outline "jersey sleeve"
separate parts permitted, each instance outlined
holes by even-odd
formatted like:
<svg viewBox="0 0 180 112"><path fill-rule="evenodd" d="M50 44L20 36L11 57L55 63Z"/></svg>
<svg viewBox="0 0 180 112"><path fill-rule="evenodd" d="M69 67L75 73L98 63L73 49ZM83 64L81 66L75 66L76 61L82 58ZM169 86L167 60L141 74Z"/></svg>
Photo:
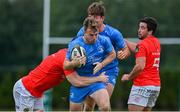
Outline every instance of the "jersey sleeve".
<svg viewBox="0 0 180 112"><path fill-rule="evenodd" d="M71 54L71 52L73 48L73 42L70 42L68 45L68 50L66 55L66 59L70 60Z"/></svg>
<svg viewBox="0 0 180 112"><path fill-rule="evenodd" d="M65 76L67 76L73 73L74 72L76 71L73 69L69 70L65 70L63 67L63 69Z"/></svg>
<svg viewBox="0 0 180 112"><path fill-rule="evenodd" d="M114 30L113 35L112 33L112 37L115 39L113 39L118 49L118 50L124 48L126 44L123 38L122 32L121 34L118 30Z"/></svg>
<svg viewBox="0 0 180 112"><path fill-rule="evenodd" d="M135 53L136 58L139 57L145 57L147 52L147 51L144 45L143 44L139 44L137 45L135 50L136 54Z"/></svg>
<svg viewBox="0 0 180 112"><path fill-rule="evenodd" d="M65 60L66 54L67 56L68 49L62 49L60 50L59 50L56 56L56 57L60 57L59 58L57 61L57 63L61 64L60 65L60 68L63 68L60 70L63 70L63 72L65 75L66 76L74 72L75 70L74 69L68 70L64 69L63 65Z"/></svg>

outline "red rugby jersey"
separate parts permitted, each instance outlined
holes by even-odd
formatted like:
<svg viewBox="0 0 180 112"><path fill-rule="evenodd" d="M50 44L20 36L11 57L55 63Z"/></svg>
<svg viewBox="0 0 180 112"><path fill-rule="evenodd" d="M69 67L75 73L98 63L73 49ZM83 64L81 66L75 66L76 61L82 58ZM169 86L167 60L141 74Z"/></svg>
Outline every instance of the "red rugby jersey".
<svg viewBox="0 0 180 112"><path fill-rule="evenodd" d="M151 35L151 36L146 37L145 39L138 43L137 48L136 55L135 53L136 58L141 57L146 57L146 63L145 67L141 73L133 80L133 84L139 86L160 86L160 80L159 71L160 55L161 47L160 49L160 44L159 40L155 37Z"/></svg>
<svg viewBox="0 0 180 112"><path fill-rule="evenodd" d="M36 97L41 97L45 91L61 83L65 78L64 74L67 75L68 75L75 71L74 70L70 70L68 71L64 70L63 65L66 55L67 49L62 49L57 52L53 54L48 56L41 62L39 66L38 66L33 70L26 76L22 78L23 85L25 86L25 87L31 94L32 95Z"/></svg>

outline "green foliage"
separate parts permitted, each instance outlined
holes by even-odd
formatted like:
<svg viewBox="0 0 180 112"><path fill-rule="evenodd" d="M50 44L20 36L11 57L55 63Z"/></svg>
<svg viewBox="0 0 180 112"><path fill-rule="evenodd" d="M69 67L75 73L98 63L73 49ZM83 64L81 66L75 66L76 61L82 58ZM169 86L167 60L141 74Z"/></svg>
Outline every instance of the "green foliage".
<svg viewBox="0 0 180 112"><path fill-rule="evenodd" d="M0 7L1 7L0 11L1 15L0 22L0 49L1 53L0 58L2 59L0 65L7 65L11 64L15 65L22 64L30 64L34 61L35 57L37 62L39 57L40 60L41 54L41 50L42 50L41 46L42 40L42 12L42 1L38 0L38 2L35 0L28 1L20 0L15 0L11 2L7 0L1 0L0 3Z"/></svg>
<svg viewBox="0 0 180 112"><path fill-rule="evenodd" d="M162 83L161 92L159 97L157 101L156 110L166 110L166 111L170 109L172 110L170 111L177 111L178 109L179 100L178 102L179 96L180 92L179 94L180 76L179 77L180 71L176 72L168 71L162 71L161 74L161 79Z"/></svg>
<svg viewBox="0 0 180 112"><path fill-rule="evenodd" d="M69 93L70 83L68 81L64 81L61 85L58 86L53 89L53 110L56 111L56 110L61 111L68 111L69 109Z"/></svg>
<svg viewBox="0 0 180 112"><path fill-rule="evenodd" d="M15 82L20 78L19 74L27 74L28 71L36 66L40 62L42 55L42 40L43 18L43 0L0 0L0 49L1 53L0 58L0 97L6 100L0 100L0 110L14 110L14 104L12 94L12 89ZM144 16L152 16L157 18L159 25L157 35L157 37L171 37L180 35L180 16L179 12L180 8L180 1L178 0L114 0L103 0L106 7L106 14L105 21L109 24L117 28L122 31L124 37L136 37L137 35L138 20ZM97 0L51 0L51 23L50 30L51 28L50 36L54 36L73 37L82 26L83 20L87 16L86 11L89 4L94 1L99 1ZM162 45L161 65L162 89L156 105L155 110L178 110L178 95L180 91L178 82L179 82L179 68L180 64L179 55L179 45ZM127 110L127 101L130 89L132 83L120 83L120 78L122 74L130 71L134 64L134 57L132 56L127 60L121 62L121 72L115 88L115 90L111 100L113 110ZM53 90L53 109L58 110L68 110L69 84L67 81ZM51 49L50 53L56 52L60 48L67 47L67 45L51 45L50 48Z"/></svg>
<svg viewBox="0 0 180 112"><path fill-rule="evenodd" d="M6 111L13 110L14 110L15 106L14 107L13 92L13 87L16 81L19 78L17 74L19 73L16 72L0 72L1 76L0 74L0 91L1 89L0 96L1 97L0 104L0 111L1 111L4 110L2 111L8 110Z"/></svg>
<svg viewBox="0 0 180 112"><path fill-rule="evenodd" d="M87 16L86 11L87 6L88 8L89 1L79 0L79 2L78 2L74 0L54 0L54 1L50 3L52 3L51 7L52 12L51 17L51 35L54 36L60 36L71 37L76 36L77 31L79 30L82 25L84 18Z"/></svg>

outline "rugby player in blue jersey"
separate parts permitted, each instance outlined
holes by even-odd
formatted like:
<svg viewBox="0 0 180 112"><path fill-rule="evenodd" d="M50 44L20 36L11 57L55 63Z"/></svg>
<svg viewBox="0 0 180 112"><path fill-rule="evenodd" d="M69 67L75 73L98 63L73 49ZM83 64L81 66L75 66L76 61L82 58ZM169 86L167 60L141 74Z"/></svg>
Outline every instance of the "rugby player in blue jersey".
<svg viewBox="0 0 180 112"><path fill-rule="evenodd" d="M102 73L104 66L108 65L110 63L115 59L116 55L115 51L109 39L103 36L99 35L98 23L94 17L90 16L85 19L84 24L84 30L85 32L83 36L79 36L69 43L68 50L65 61L64 66L65 69L75 69L80 76L93 77L100 75ZM110 111L111 109L110 104L110 100L109 95L106 88L106 84L101 82L95 82L97 83L92 83L91 85L83 87L76 87L72 85L70 89L70 110L73 111L79 111L82 109L83 103L86 97L90 97L96 102L98 106L100 111ZM85 49L86 55L86 60L79 60L82 61L86 61L84 66L77 68L79 64L73 62L75 61L71 61L71 54L72 50L76 45L81 46Z"/></svg>
<svg viewBox="0 0 180 112"><path fill-rule="evenodd" d="M103 68L103 69L109 77L109 82L106 87L107 90L109 94L109 96L110 98L113 92L116 81L117 78L119 73L118 58L122 60L123 59L127 58L130 54L130 52L123 38L123 36L121 32L107 24L104 23L105 15L105 8L103 4L103 2L99 1L101 2L94 2L89 6L87 11L88 15L88 16L92 16L98 21L99 33L101 35L102 35L110 40L117 54L117 58L114 60L109 64ZM85 110L89 110L90 111L94 109L95 102L90 98L86 98L86 101L84 107ZM81 36L84 35L84 27L82 27L78 33L77 36Z"/></svg>

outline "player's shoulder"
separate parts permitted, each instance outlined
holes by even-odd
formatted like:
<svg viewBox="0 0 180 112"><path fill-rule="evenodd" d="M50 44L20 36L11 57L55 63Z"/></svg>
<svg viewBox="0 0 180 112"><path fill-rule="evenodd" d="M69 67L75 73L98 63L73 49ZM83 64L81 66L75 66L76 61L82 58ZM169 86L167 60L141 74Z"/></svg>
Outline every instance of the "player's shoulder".
<svg viewBox="0 0 180 112"><path fill-rule="evenodd" d="M106 23L106 28L105 29L110 32L115 33L120 33L120 29L119 31L118 29L107 24Z"/></svg>
<svg viewBox="0 0 180 112"><path fill-rule="evenodd" d="M84 27L81 27L77 34L77 36L83 36L85 31L84 32Z"/></svg>
<svg viewBox="0 0 180 112"><path fill-rule="evenodd" d="M80 31L84 33L84 27L83 25L80 29Z"/></svg>
<svg viewBox="0 0 180 112"><path fill-rule="evenodd" d="M118 29L106 24L105 31L107 35L111 38L117 38L122 37L123 39L123 36L121 32L120 33L120 29L119 31Z"/></svg>
<svg viewBox="0 0 180 112"><path fill-rule="evenodd" d="M145 39L142 40L138 42L138 46L145 46L147 44L147 40Z"/></svg>
<svg viewBox="0 0 180 112"><path fill-rule="evenodd" d="M109 41L110 40L107 36L103 35L98 35L98 39L102 41L107 41L108 40Z"/></svg>
<svg viewBox="0 0 180 112"><path fill-rule="evenodd" d="M142 40L137 44L140 46L142 46L148 48L151 42L154 41L152 37L146 37L146 38Z"/></svg>
<svg viewBox="0 0 180 112"><path fill-rule="evenodd" d="M99 35L97 41L98 41L102 44L112 43L111 42L111 41L109 37L103 35Z"/></svg>
<svg viewBox="0 0 180 112"><path fill-rule="evenodd" d="M147 43L156 42L154 43L158 42L159 43L160 42L157 37L156 37L152 35L151 35L147 37L144 39L143 39L142 43L147 44Z"/></svg>
<svg viewBox="0 0 180 112"><path fill-rule="evenodd" d="M77 36L73 38L70 43L72 44L83 40L82 39L83 36Z"/></svg>
<svg viewBox="0 0 180 112"><path fill-rule="evenodd" d="M64 49L61 49L54 53L49 56L56 57L60 57L66 55L66 54L68 50L67 48L62 48Z"/></svg>
<svg viewBox="0 0 180 112"><path fill-rule="evenodd" d="M57 54L58 53L63 54L66 54L68 50L67 48L65 48L58 50Z"/></svg>
<svg viewBox="0 0 180 112"><path fill-rule="evenodd" d="M155 41L155 42L160 44L160 40L155 36L152 36L154 41Z"/></svg>

